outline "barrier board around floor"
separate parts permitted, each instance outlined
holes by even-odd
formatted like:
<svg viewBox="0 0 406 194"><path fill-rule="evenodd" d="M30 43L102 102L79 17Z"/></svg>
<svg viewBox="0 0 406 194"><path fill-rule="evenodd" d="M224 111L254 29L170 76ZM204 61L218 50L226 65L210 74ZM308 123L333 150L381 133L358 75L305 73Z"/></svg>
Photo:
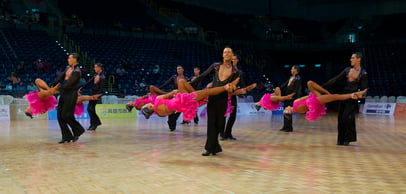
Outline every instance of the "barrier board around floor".
<svg viewBox="0 0 406 194"><path fill-rule="evenodd" d="M96 113L101 119L106 118L136 118L136 111L128 112L124 104L97 104L96 107ZM88 104L85 104L85 110L82 116L75 116L76 119L90 119L90 117L87 111L87 108ZM58 111L54 110L48 113L48 116L49 120L57 120L57 112Z"/></svg>
<svg viewBox="0 0 406 194"><path fill-rule="evenodd" d="M406 116L406 103L396 103L396 106L395 110L394 115L402 115Z"/></svg>
<svg viewBox="0 0 406 194"><path fill-rule="evenodd" d="M370 102L366 102L363 107L362 112L364 114L383 115L393 115L395 110L396 104L397 103L388 103Z"/></svg>
<svg viewBox="0 0 406 194"><path fill-rule="evenodd" d="M5 120L9 121L10 119L10 106L8 105L0 105L0 120L5 121Z"/></svg>
<svg viewBox="0 0 406 194"><path fill-rule="evenodd" d="M10 105L10 119L13 120L31 120L31 118L25 115L25 111L28 105L29 104L14 104ZM45 114L39 114L34 116L34 119L37 120L47 120L48 113L43 113Z"/></svg>

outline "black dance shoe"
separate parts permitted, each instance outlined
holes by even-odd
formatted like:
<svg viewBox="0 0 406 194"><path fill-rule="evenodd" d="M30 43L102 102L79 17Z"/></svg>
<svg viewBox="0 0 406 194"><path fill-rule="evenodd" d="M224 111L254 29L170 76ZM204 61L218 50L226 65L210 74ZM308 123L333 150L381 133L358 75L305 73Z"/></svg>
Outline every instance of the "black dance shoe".
<svg viewBox="0 0 406 194"><path fill-rule="evenodd" d="M67 140L63 139L57 143L60 143L58 144L68 143L72 140Z"/></svg>
<svg viewBox="0 0 406 194"><path fill-rule="evenodd" d="M79 137L80 136L74 136L72 140L72 142L74 142L78 141Z"/></svg>
<svg viewBox="0 0 406 194"><path fill-rule="evenodd" d="M32 120L33 118L33 117L31 113L27 112L25 112L25 115L31 118Z"/></svg>
<svg viewBox="0 0 406 194"><path fill-rule="evenodd" d="M255 108L258 112L261 108L261 106L257 104L255 104Z"/></svg>
<svg viewBox="0 0 406 194"><path fill-rule="evenodd" d="M130 113L134 107L133 105L127 104L126 103L126 108Z"/></svg>
<svg viewBox="0 0 406 194"><path fill-rule="evenodd" d="M205 151L207 152L202 153L202 156L210 156L208 155L212 154L213 156L217 154L215 153L209 153L211 152Z"/></svg>
<svg viewBox="0 0 406 194"><path fill-rule="evenodd" d="M236 140L238 139L232 136L231 136L229 137L228 138L228 139L232 140Z"/></svg>

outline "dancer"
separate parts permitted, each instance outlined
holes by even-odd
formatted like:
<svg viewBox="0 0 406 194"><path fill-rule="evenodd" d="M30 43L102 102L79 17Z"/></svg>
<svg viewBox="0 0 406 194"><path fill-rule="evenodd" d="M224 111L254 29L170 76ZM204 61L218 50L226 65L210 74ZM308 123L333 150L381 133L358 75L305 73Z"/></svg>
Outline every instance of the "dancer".
<svg viewBox="0 0 406 194"><path fill-rule="evenodd" d="M82 96L80 92L78 92L78 97L76 103L74 115L77 116L82 116L84 112L85 106L83 102L86 101L98 101L100 97L103 94L99 94L88 96ZM92 130L90 129L89 129L87 130Z"/></svg>
<svg viewBox="0 0 406 194"><path fill-rule="evenodd" d="M194 67L193 71L193 75L194 74L192 78L190 78L190 81L192 81L200 75L200 68L198 67ZM202 84L202 80L199 82L193 82L195 83L191 86L196 90L199 90L200 89ZM193 119L195 124L198 124L199 118L197 113L194 119ZM191 124L188 122L184 121L180 124Z"/></svg>
<svg viewBox="0 0 406 194"><path fill-rule="evenodd" d="M157 87L153 85L150 85L149 90L150 88L150 92L147 94L143 96L137 98L135 102L133 102L131 101L126 103L126 108L130 113L134 107L138 110L142 110L140 109L146 104L150 103L154 103L157 96L158 95L162 95L168 93L166 92L161 90Z"/></svg>
<svg viewBox="0 0 406 194"><path fill-rule="evenodd" d="M100 94L101 95L97 97L100 97L102 94L105 81L105 75L101 72L103 72L103 64L97 62L94 66L95 75L89 80L88 80L86 84L79 89L80 92L85 88L91 84L93 84L92 93L92 95L96 95ZM98 101L99 98L93 98L95 99L90 99L89 101L87 111L88 111L90 118L90 125L88 129L86 130L96 130L97 127L101 125L101 123L100 119L96 113L96 105Z"/></svg>
<svg viewBox="0 0 406 194"><path fill-rule="evenodd" d="M173 90L178 89L178 84L177 86L178 80L183 79L187 80L185 76L184 75L184 68L180 65L178 65L177 68L177 74L176 74L172 76L163 84L159 87L159 89L163 89L164 88L172 83L173 83L172 91ZM170 132L176 130L176 122L180 115L181 114L177 112L168 116L168 121L167 121Z"/></svg>
<svg viewBox="0 0 406 194"><path fill-rule="evenodd" d="M205 147L206 152L202 153L203 156L215 155L217 153L223 151L219 143L218 138L220 131L224 129L225 125L225 115L227 108L228 95L227 92L223 92L217 95L209 96L209 101L207 105L207 138L206 142ZM212 86L215 87L223 86L233 81L239 77L239 72L231 63L233 52L230 47L225 47L223 51L223 61L220 63L215 63L208 68L205 72L191 82L191 84L201 81L209 75L213 74L213 82Z"/></svg>
<svg viewBox="0 0 406 194"><path fill-rule="evenodd" d="M358 89L363 90L367 88L368 82L367 72L361 67L361 63L363 56L361 52L356 52L351 55L351 67L348 67L337 76L333 78L322 86L325 87L332 85L340 80L346 79L346 83L344 89L342 93L348 94L357 91ZM357 141L356 127L355 122L355 116L357 111L358 105L357 100L349 99L350 100L343 101L339 103L338 114L338 127L337 145L347 145L351 142Z"/></svg>
<svg viewBox="0 0 406 194"><path fill-rule="evenodd" d="M229 95L229 102L228 100L229 105L226 114L230 115L224 129L220 131L220 140L224 140L228 139L233 140L237 140L232 134L232 128L235 122L237 114L237 95ZM235 68L239 71L240 75L240 82L239 82L242 87L245 87L245 82L243 81L242 72L238 67L239 57L235 54L232 58L232 63ZM254 87L255 89L256 85L256 83ZM245 93L247 92L243 93L241 94L247 94Z"/></svg>
<svg viewBox="0 0 406 194"><path fill-rule="evenodd" d="M57 116L59 125L61 129L62 139L58 143L76 142L79 138L79 136L83 134L85 130L84 129L79 122L75 120L74 114L76 102L78 97L77 90L77 86L80 80L81 76L81 71L78 66L79 56L77 53L71 53L68 58L68 63L69 65L61 75L57 77L52 86L56 86L60 82L64 81L64 84L59 87L62 91L59 100L57 110ZM73 134L70 132L69 127L72 129Z"/></svg>
<svg viewBox="0 0 406 194"><path fill-rule="evenodd" d="M52 95L59 93L58 92L58 90L60 86L60 84L58 84L54 87L49 87L46 83L46 82L41 79L37 78L35 81L35 83L38 89L39 90L35 92L31 92L25 96L26 99L29 104L25 111L25 115L33 119L33 115L34 116L38 114L42 114L50 110L54 110L57 105L57 101L55 96Z"/></svg>
<svg viewBox="0 0 406 194"><path fill-rule="evenodd" d="M297 98L300 97L301 83L302 78L299 74L301 68L297 65L293 65L291 69L291 77L279 87L283 90L286 86L286 94L289 95L293 94L291 99L285 101L284 104L284 108L288 107L293 105L293 101ZM289 132L293 132L292 117L291 113L286 115L284 115L284 124L280 131Z"/></svg>
<svg viewBox="0 0 406 194"><path fill-rule="evenodd" d="M362 98L367 91L367 89L358 92L354 92L350 94L331 94L326 90L316 83L312 81L307 81L307 85L311 93L307 96L302 97L294 101L293 107L287 107L284 111L285 113L290 114L294 112L300 113L302 114L306 113L306 118L310 121L314 121L319 118L324 114L326 109L325 104L330 102L337 101L341 101L351 99L358 99Z"/></svg>
<svg viewBox="0 0 406 194"><path fill-rule="evenodd" d="M193 87L184 80L179 80L178 83L179 90L174 90L164 95L161 95L157 97L154 104L150 103L146 104L142 109L143 114L147 119L155 112L159 116L163 117L172 114L176 111L176 112L183 113L183 119L190 122L193 119L197 112L197 110L200 105L200 101L203 101L208 96L216 95L223 92L233 90L235 89L239 79L238 79L226 85L218 87L207 89L202 90L194 91Z"/></svg>
<svg viewBox="0 0 406 194"><path fill-rule="evenodd" d="M280 103L286 100L291 100L294 95L295 94L290 94L286 96L281 96L281 89L278 87L276 87L274 93L271 94L269 93L263 95L259 102L258 101L255 105L255 107L258 112L261 108L262 107L270 111L277 110L281 107Z"/></svg>

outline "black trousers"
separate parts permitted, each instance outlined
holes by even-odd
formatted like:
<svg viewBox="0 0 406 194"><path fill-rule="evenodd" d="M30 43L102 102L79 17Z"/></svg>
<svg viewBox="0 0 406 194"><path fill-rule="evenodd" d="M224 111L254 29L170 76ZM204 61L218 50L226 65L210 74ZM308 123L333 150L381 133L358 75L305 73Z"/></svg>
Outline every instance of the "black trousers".
<svg viewBox="0 0 406 194"><path fill-rule="evenodd" d="M174 113L170 115L168 115L168 120L167 122L170 130L172 131L176 129L176 124L177 120L179 117L181 113Z"/></svg>
<svg viewBox="0 0 406 194"><path fill-rule="evenodd" d="M59 125L61 129L62 137L63 140L69 140L73 139L73 136L77 136L79 136L85 131L84 129L79 122L75 120L74 113L76 104L77 96L78 98L77 91L75 90L65 90L61 92L61 95L59 99L57 110L57 117ZM70 127L73 133L73 135L70 130L69 127Z"/></svg>
<svg viewBox="0 0 406 194"><path fill-rule="evenodd" d="M199 121L199 119L198 112L194 118L194 123L196 123L196 125Z"/></svg>
<svg viewBox="0 0 406 194"><path fill-rule="evenodd" d="M338 143L349 142L357 141L355 118L358 106L358 104L357 100L356 100L351 99L339 102L338 115L338 134L337 141Z"/></svg>
<svg viewBox="0 0 406 194"><path fill-rule="evenodd" d="M292 121L292 114L288 114L284 115L284 124L282 128L285 130L293 130ZM284 103L284 108L288 107L289 106L293 107L293 101L295 100L285 100Z"/></svg>
<svg viewBox="0 0 406 194"><path fill-rule="evenodd" d="M90 118L90 126L94 126L95 127L101 124L101 123L100 119L96 113L96 105L98 101L99 100L90 100L88 104L87 110L89 114Z"/></svg>
<svg viewBox="0 0 406 194"><path fill-rule="evenodd" d="M226 125L225 131L221 131L219 135L225 138L229 138L232 137L232 128L235 122L237 113L237 98L234 94L234 96L231 96L231 105L235 107L230 115Z"/></svg>
<svg viewBox="0 0 406 194"><path fill-rule="evenodd" d="M228 97L226 92L225 92L218 95L212 96L209 97L209 101L207 105L207 137L205 147L206 151L210 152L211 153L217 153L222 151L222 149L219 143L218 138L220 131L224 130L225 124L225 115L227 107L227 103Z"/></svg>

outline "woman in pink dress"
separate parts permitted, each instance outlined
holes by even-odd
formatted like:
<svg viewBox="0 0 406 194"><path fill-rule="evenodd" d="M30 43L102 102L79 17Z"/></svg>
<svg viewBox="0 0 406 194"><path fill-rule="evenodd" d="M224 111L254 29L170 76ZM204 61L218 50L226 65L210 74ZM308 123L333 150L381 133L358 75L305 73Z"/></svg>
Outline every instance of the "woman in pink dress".
<svg viewBox="0 0 406 194"><path fill-rule="evenodd" d="M224 86L206 89L195 91L193 88L186 80L182 79L178 81L178 90L174 90L168 93L157 97L154 103L149 103L144 105L141 110L144 115L147 119L154 113L162 117L167 116L175 112L183 112L183 120L190 122L196 115L198 108L201 104L200 102L205 100L207 96L214 95L227 91L231 93L235 92L239 77L231 83Z"/></svg>
<svg viewBox="0 0 406 194"><path fill-rule="evenodd" d="M38 90L34 92L31 92L25 96L26 99L29 104L25 111L26 116L30 117L32 120L33 116L34 116L38 114L42 114L50 110L54 110L57 105L57 101L55 96L54 95L58 93L58 90L60 86L60 84L59 84L54 87L49 87L46 83L46 82L41 79L37 78L35 81L36 87L37 85Z"/></svg>
<svg viewBox="0 0 406 194"><path fill-rule="evenodd" d="M289 95L285 96L281 96L281 91L279 87L276 87L274 93L270 94L271 93L264 94L260 100L260 101L255 104L255 108L259 111L261 107L262 107L270 111L277 110L281 107L280 103L286 100L292 99L292 98L294 94Z"/></svg>
<svg viewBox="0 0 406 194"><path fill-rule="evenodd" d="M78 91L78 97L76 103L74 115L77 116L82 116L85 110L85 106L83 102L86 101L94 100L98 100L99 98L102 94L98 94L89 96L85 96L81 95Z"/></svg>
<svg viewBox="0 0 406 194"><path fill-rule="evenodd" d="M154 103L155 99L156 99L157 95L162 95L168 93L161 90L157 87L153 85L150 85L150 93L147 93L149 94L137 98L135 102L133 102L131 101L126 103L126 108L130 113L134 107L138 110L142 110L140 109L146 104L150 103Z"/></svg>
<svg viewBox="0 0 406 194"><path fill-rule="evenodd" d="M365 93L366 95L367 89L349 94L331 94L326 90L316 83L312 81L308 81L307 84L310 91L310 95L302 97L294 101L293 107L287 107L283 112L287 114L291 114L295 112L303 114L306 113L306 118L310 121L314 121L321 116L326 113L326 109L325 104L330 102L351 99L358 99L362 98Z"/></svg>

